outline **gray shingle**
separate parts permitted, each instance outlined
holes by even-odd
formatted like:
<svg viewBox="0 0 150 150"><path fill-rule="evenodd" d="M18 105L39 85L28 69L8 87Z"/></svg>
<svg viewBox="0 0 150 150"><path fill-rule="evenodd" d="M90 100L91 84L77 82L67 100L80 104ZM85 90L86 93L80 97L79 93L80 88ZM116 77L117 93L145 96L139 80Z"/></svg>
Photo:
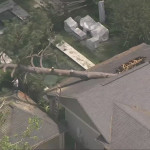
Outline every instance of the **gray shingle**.
<svg viewBox="0 0 150 150"><path fill-rule="evenodd" d="M132 116L136 116L139 118L141 118L137 116L141 113L137 112L136 112L129 107L125 105L121 104L114 105L113 109L114 111L113 115L112 130L112 140L110 146L111 149L149 149L150 147L150 134L149 129L145 128L146 127L139 123L139 119L137 121L137 118L136 119ZM145 119L145 116L141 116L144 117ZM150 119L150 118L148 119L149 121Z"/></svg>
<svg viewBox="0 0 150 150"><path fill-rule="evenodd" d="M77 97L78 101L88 114L95 124L100 131L109 143L111 142L111 129L110 131L111 126L112 114L113 114L112 107L114 102L122 102L125 104L133 106L137 106L143 109L149 110L150 108L149 98L150 94L149 95L150 87L150 81L149 83L150 77L150 65L148 65L138 70L136 70L136 71L126 75L111 83L104 86L98 85L94 86L93 88L89 90L84 92ZM89 93L91 94L86 94Z"/></svg>
<svg viewBox="0 0 150 150"><path fill-rule="evenodd" d="M130 49L107 60L89 69L89 71L94 71L105 72L114 73L116 69L124 63L125 63L139 56L147 57L146 61L150 61L150 46L144 43L142 44L137 46ZM64 96L73 97L73 98L77 97L81 93L88 90L94 86L98 84L103 84L105 80L106 81L110 79L94 79L86 81L80 80L82 79L74 78L68 78L70 79L66 80L62 83L61 82L61 86L68 84L70 84L74 83L78 81L79 83L74 84L66 88L63 88L63 92L62 93Z"/></svg>
<svg viewBox="0 0 150 150"><path fill-rule="evenodd" d="M10 138L11 142L15 142L19 139L16 136L14 139L14 135L18 134L19 135L23 133L26 129L28 126L28 119L33 117L35 116L40 119L41 123L40 124L40 129L38 130L32 131L34 132L30 135L33 136L37 136L38 138L37 140L26 138L26 141L32 146L38 145L40 143L45 141L45 142L54 137L57 136L64 131L62 127L58 126L51 118L49 118L47 114L41 111L31 99L28 99L28 101L23 101L25 100L18 99L13 96L6 101L10 101L12 102L8 104L10 105L4 105L4 106L1 111L4 112L7 110L9 111L7 118L3 126L5 126L0 128L0 140L4 135L8 135Z"/></svg>
<svg viewBox="0 0 150 150"><path fill-rule="evenodd" d="M135 107L145 111L149 111L150 109L149 96L150 98L150 65L145 63L144 65L136 67L136 69L131 70L120 75L117 77L110 79L100 79L85 81L79 83L68 87L62 90L62 95L71 97L76 98L79 103L99 130L107 141L107 142L111 143L112 139L111 133L113 117L113 104L117 102L122 103L131 107ZM113 73L119 66L135 58L140 56L147 57L146 61L150 61L150 46L145 44L141 44L141 45L134 47L129 50L114 57L90 69L92 71L98 71L109 72ZM130 113L133 118L141 121L135 122L140 124L146 128L149 123L149 120L146 116L144 120L144 113L140 113L139 118L135 118L137 113ZM64 82L64 84L68 83L72 83L80 79L69 79L68 81Z"/></svg>

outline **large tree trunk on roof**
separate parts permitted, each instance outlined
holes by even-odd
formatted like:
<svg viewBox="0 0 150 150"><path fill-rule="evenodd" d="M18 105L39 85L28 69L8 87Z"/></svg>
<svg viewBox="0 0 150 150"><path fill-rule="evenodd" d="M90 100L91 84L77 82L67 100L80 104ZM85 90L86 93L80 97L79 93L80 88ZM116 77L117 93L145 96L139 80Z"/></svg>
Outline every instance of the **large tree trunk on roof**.
<svg viewBox="0 0 150 150"><path fill-rule="evenodd" d="M6 71L6 69L11 69L14 74L15 70L21 71L27 73L25 72L37 74L54 75L62 76L75 77L88 79L105 78L112 77L116 75L116 74L107 73L99 72L94 72L82 71L68 70L56 69L52 67L53 68L46 68L34 67L21 65L13 64L1 64L0 67L0 69L4 69L2 70Z"/></svg>

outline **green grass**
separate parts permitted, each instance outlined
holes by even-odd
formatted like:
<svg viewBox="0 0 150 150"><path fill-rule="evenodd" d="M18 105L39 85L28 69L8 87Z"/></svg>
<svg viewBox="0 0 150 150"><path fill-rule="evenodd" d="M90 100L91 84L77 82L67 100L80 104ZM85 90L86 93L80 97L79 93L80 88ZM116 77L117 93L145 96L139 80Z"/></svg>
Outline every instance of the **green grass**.
<svg viewBox="0 0 150 150"><path fill-rule="evenodd" d="M96 64L106 60L128 49L123 46L123 42L117 35L114 37L111 36L112 32L110 27L108 23L104 24L110 31L110 38L108 41L101 43L99 47L95 50L92 51L87 48L80 43L82 42L79 41L71 35L64 31L62 20L61 19L61 24L58 34L59 37L60 35L62 40L63 39L64 40L72 46L78 51L94 63ZM97 5L93 5L91 6L89 5L88 7L74 12L69 15L74 18L77 16L79 16L83 17L86 15L90 15L95 21L99 21L98 10L98 9ZM66 17L67 19L67 16Z"/></svg>
<svg viewBox="0 0 150 150"><path fill-rule="evenodd" d="M63 18L59 20L57 17L55 18L60 28L58 33L56 30L57 35L61 36L63 40L64 40L72 46L78 51L94 63L97 64L110 58L117 54L118 54L126 50L122 45L123 45L121 40L117 36L115 37L110 37L110 39L106 42L100 44L99 48L96 48L98 49L92 51L87 48L81 44L78 40L64 31L63 24L64 19L68 17L66 16L63 17ZM59 65L55 65L55 61L54 63L54 67L64 69L70 69L83 70L82 68L73 61L67 56L61 52L57 49L53 49L56 54L58 59ZM94 19L97 21L99 20L98 15L98 9L96 5L94 6L90 6L84 9L81 9L77 11L71 12L73 13L69 15L73 17L79 16L84 17L85 15L89 15ZM34 0L14 0L14 1L30 13L36 9L33 7L34 3ZM60 82L58 76L58 79L51 79L53 78L49 76L46 80L46 82L52 80L54 81L48 86L50 86L58 82ZM109 30L109 27L106 23L106 28L107 26ZM2 0L0 0L1 3ZM48 61L47 64L49 63L50 64Z"/></svg>
<svg viewBox="0 0 150 150"><path fill-rule="evenodd" d="M59 36L62 36L62 39L68 43L72 46L78 51L94 63L98 63L99 61L97 57L95 57L97 56L93 57L93 53L84 46L75 38L71 35L70 35L64 31L63 31L59 33Z"/></svg>
<svg viewBox="0 0 150 150"><path fill-rule="evenodd" d="M63 31L58 34L58 35L62 37L63 41L64 40L72 46L78 51L94 63L96 64L106 60L112 57L117 54L121 53L121 52L125 51L125 48L121 45L123 45L121 40L119 39L121 38L115 37L110 37L110 39L108 41L101 43L99 47L98 48L94 50L90 50L81 44L81 42L80 42L75 38L71 35L70 36L67 32Z"/></svg>

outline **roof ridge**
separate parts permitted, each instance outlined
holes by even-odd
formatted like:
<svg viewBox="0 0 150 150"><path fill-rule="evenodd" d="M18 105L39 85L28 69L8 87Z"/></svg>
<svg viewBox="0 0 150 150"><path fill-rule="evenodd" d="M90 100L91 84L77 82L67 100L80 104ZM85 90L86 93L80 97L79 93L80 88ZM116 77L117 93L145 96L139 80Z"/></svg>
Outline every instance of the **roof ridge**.
<svg viewBox="0 0 150 150"><path fill-rule="evenodd" d="M133 68L123 73L119 74L118 75L108 79L113 79L109 81L107 79L105 83L105 80L104 83L101 85L103 86L107 85L125 76L129 75L134 72L139 70L144 67L150 64L149 62L146 62L138 66L136 66Z"/></svg>

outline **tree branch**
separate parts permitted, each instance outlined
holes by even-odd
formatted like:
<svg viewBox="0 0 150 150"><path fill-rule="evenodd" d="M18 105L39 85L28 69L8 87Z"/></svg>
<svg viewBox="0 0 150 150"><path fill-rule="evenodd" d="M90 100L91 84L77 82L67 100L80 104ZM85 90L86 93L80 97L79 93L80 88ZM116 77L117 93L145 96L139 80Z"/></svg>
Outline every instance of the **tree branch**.
<svg viewBox="0 0 150 150"><path fill-rule="evenodd" d="M4 106L5 102L5 98L0 106L0 109Z"/></svg>
<svg viewBox="0 0 150 150"><path fill-rule="evenodd" d="M107 73L99 72L94 72L80 71L70 70L54 69L53 67L51 68L46 68L34 67L21 65L13 64L0 64L0 69L6 68L8 69L12 69L17 68L15 69L26 73L28 72L29 73L39 74L52 75L65 76L72 77L76 77L84 79L88 79L105 78L112 77L118 74Z"/></svg>
<svg viewBox="0 0 150 150"><path fill-rule="evenodd" d="M43 56L44 50L41 54L40 59L40 67L43 68L44 68L43 65Z"/></svg>
<svg viewBox="0 0 150 150"><path fill-rule="evenodd" d="M45 53L48 48L49 48L51 44L50 40L48 44L48 45L37 54L30 54L30 56L25 57L28 58L32 58L30 60L32 67L35 67L34 62L34 58L36 57L40 58L40 67L43 68L44 68L43 65L43 57L49 56L53 54L47 54Z"/></svg>

